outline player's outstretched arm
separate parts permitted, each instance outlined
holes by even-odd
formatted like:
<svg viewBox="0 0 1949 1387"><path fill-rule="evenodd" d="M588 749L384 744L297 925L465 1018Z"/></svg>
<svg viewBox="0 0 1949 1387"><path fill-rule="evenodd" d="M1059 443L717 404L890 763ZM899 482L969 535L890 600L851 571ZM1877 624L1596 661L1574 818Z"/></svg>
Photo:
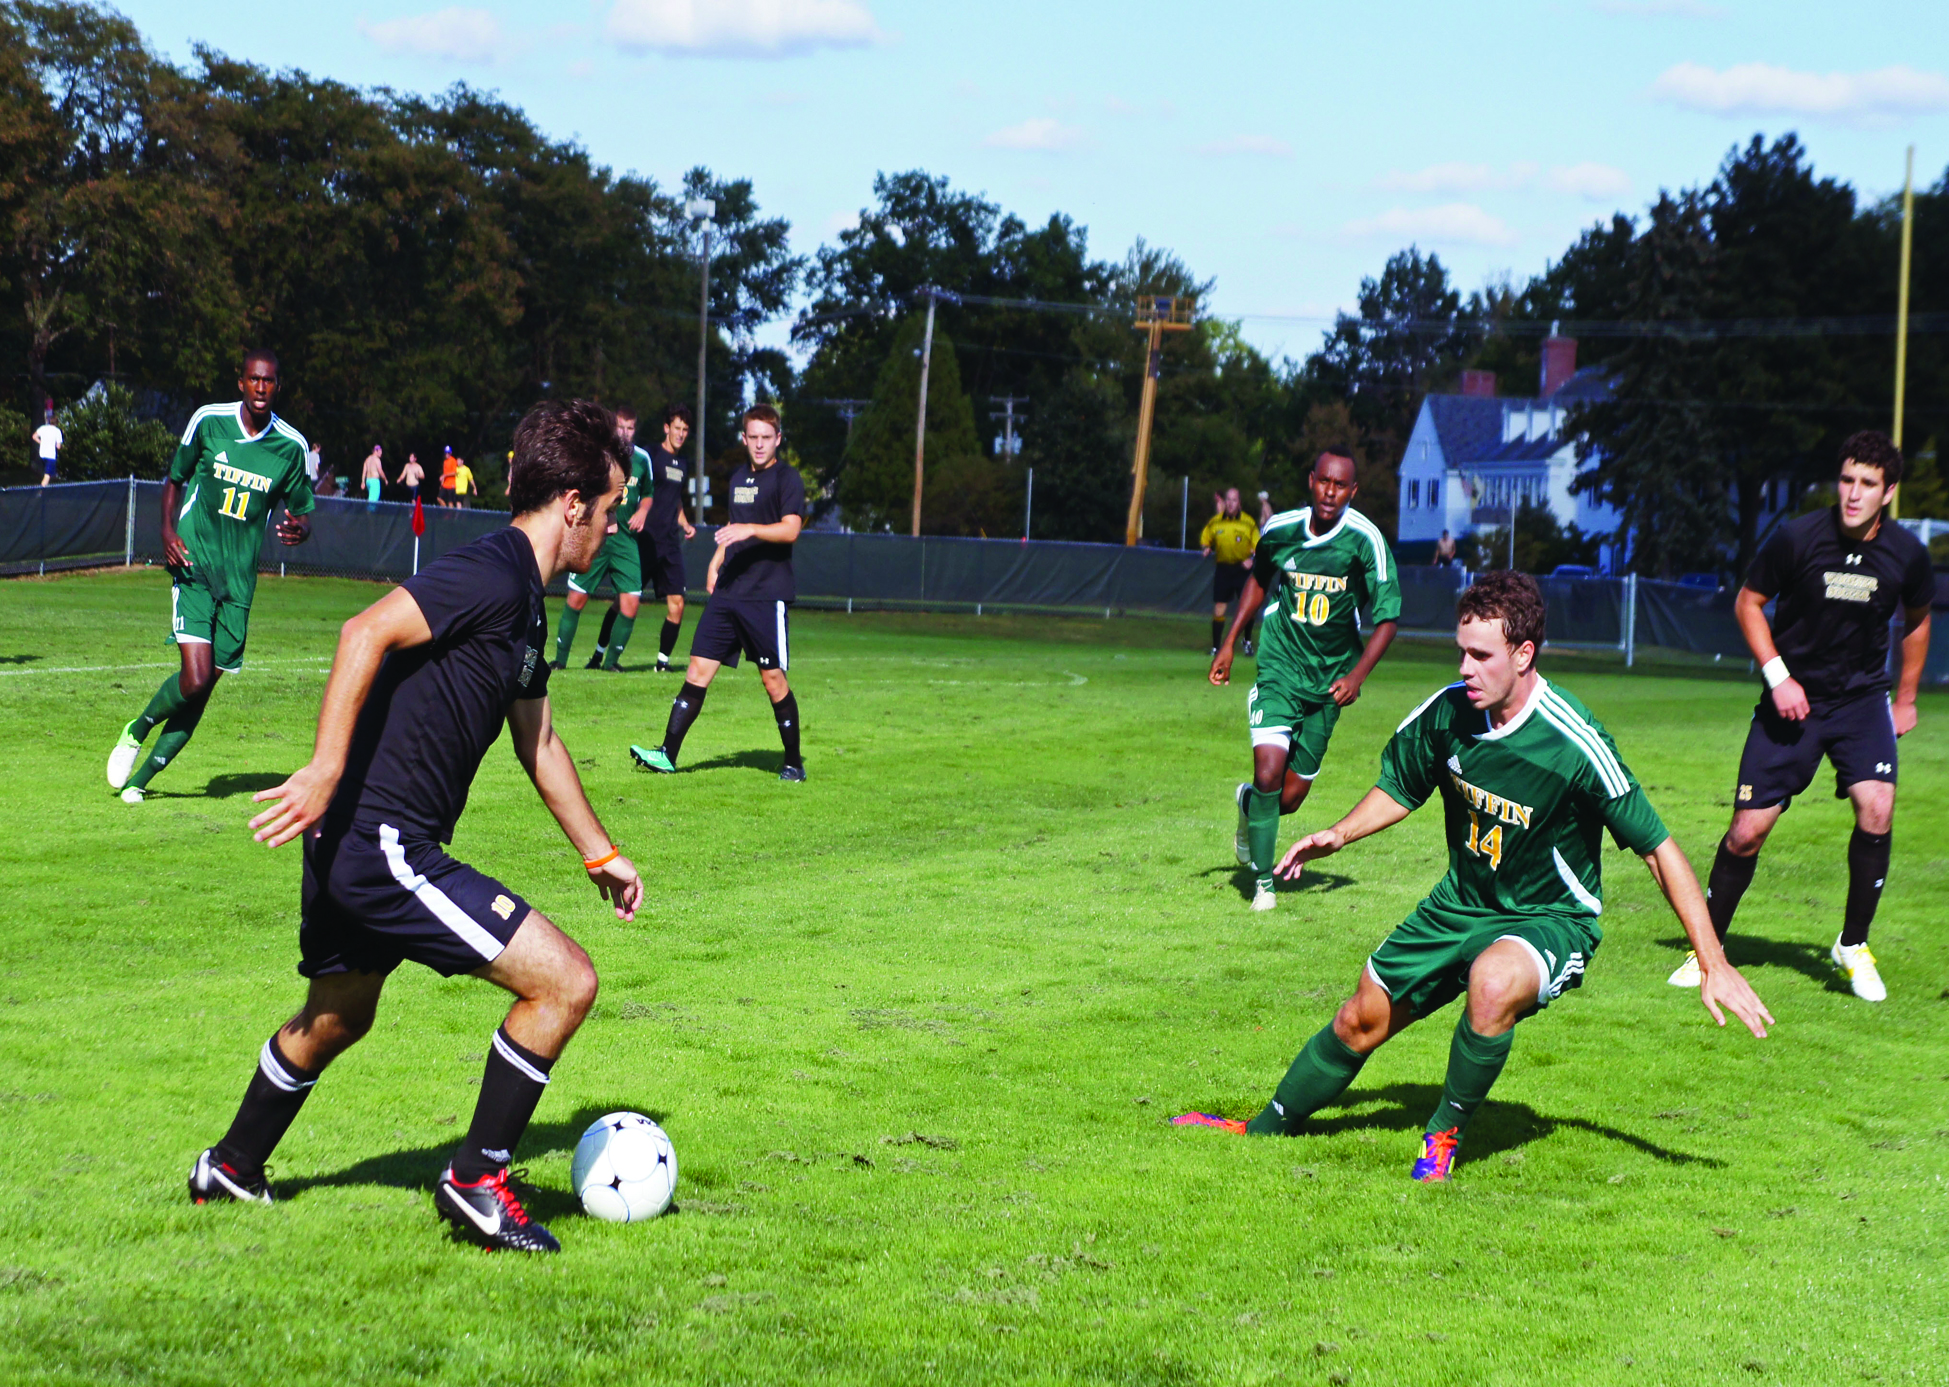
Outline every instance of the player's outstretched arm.
<svg viewBox="0 0 1949 1387"><path fill-rule="evenodd" d="M1212 685L1228 685L1237 641L1242 631L1263 605L1266 592L1255 574L1248 574L1245 585L1235 605L1235 610L1218 651L1212 661L1208 677Z"/></svg>
<svg viewBox="0 0 1949 1387"><path fill-rule="evenodd" d="M1376 786L1341 820L1332 826L1302 838L1291 847L1275 869L1275 874L1290 880L1298 880L1306 863L1331 855L1349 843L1381 831L1405 819L1412 811Z"/></svg>
<svg viewBox="0 0 1949 1387"><path fill-rule="evenodd" d="M635 866L615 847L588 800L570 754L553 729L549 699L518 699L509 708L508 723L514 750L548 809L581 855L590 878L621 919L632 921L645 889Z"/></svg>
<svg viewBox="0 0 1949 1387"><path fill-rule="evenodd" d="M274 803L249 821L257 840L275 848L296 837L323 816L342 776L357 719L387 652L430 642L433 635L418 604L405 588L398 588L344 624L322 701L313 755L310 762L281 784L253 795L253 801Z"/></svg>
<svg viewBox="0 0 1949 1387"><path fill-rule="evenodd" d="M1674 839L1669 837L1644 860L1680 921L1697 956L1701 971L1700 1000L1722 1028L1726 1023L1721 1007L1730 1008L1756 1037L1765 1037L1774 1019L1746 981L1727 960L1710 920L1704 896L1691 866Z"/></svg>
<svg viewBox="0 0 1949 1387"><path fill-rule="evenodd" d="M728 546L752 539L768 543L794 544L802 531L803 519L800 515L787 515L778 521L761 524L740 522L723 526L713 536L719 554Z"/></svg>

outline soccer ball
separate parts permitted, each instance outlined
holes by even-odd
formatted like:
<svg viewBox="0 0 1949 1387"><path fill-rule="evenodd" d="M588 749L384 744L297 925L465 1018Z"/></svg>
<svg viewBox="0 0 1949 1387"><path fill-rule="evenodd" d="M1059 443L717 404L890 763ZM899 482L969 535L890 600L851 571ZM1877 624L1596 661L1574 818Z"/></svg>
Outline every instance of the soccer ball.
<svg viewBox="0 0 1949 1387"><path fill-rule="evenodd" d="M573 1186L588 1214L604 1221L629 1222L651 1219L663 1213L671 1203L678 1174L677 1158L671 1141L657 1123L637 1113L617 1112L602 1117L586 1130L574 1151L571 1170Z"/></svg>

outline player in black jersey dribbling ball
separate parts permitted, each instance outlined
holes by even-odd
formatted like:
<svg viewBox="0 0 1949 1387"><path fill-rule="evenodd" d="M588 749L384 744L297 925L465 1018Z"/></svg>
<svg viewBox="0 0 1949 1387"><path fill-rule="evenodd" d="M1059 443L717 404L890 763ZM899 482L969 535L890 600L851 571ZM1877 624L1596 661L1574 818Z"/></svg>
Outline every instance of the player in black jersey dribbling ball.
<svg viewBox="0 0 1949 1387"><path fill-rule="evenodd" d="M1867 940L1890 863L1899 738L1917 724L1916 697L1927 653L1934 582L1929 553L1915 537L1888 518L1885 509L1902 477L1902 454L1885 434L1862 430L1843 442L1835 506L1782 524L1758 555L1735 602L1735 614L1768 686L1757 706L1739 766L1733 815L1709 876L1708 906L1721 941L1754 874L1760 848L1790 801L1809 787L1824 755L1835 769L1837 793L1853 800L1856 822L1847 853L1849 883L1843 925L1829 956L1856 996L1879 1003L1887 993ZM1905 620L1899 679L1890 697L1889 630L1898 608ZM1669 979L1675 986L1698 986L1698 961L1690 954ZM1770 628L1763 605L1778 598Z"/></svg>
<svg viewBox="0 0 1949 1387"><path fill-rule="evenodd" d="M467 972L512 992L516 999L491 1041L472 1125L434 1190L436 1210L466 1238L491 1248L556 1252L560 1244L526 1212L509 1186L508 1166L558 1058L595 999L598 979L584 950L509 888L445 853L482 758L506 725L513 749L602 895L628 921L642 898L643 883L595 815L550 717L544 587L556 574L588 570L603 543L624 490L623 458L610 412L587 402L544 402L517 425L509 482L512 524L441 557L344 625L325 692L312 759L282 784L253 797L274 804L251 821L258 840L274 847L303 836L303 875L299 973L310 981L305 1006L265 1042L238 1113L224 1139L198 1156L188 1181L192 1200L272 1201L264 1166L326 1066L369 1031L387 975L408 959L448 976Z"/></svg>

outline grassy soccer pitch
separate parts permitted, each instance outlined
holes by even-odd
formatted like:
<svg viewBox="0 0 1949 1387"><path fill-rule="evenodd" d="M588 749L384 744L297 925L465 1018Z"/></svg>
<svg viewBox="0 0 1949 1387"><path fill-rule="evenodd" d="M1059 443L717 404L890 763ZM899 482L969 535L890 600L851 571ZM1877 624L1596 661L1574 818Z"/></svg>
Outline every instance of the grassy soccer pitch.
<svg viewBox="0 0 1949 1387"><path fill-rule="evenodd" d="M657 617L645 610L624 676L582 672L598 609L553 690L557 721L604 819L652 884L634 925L607 914L505 746L487 758L453 850L518 888L590 949L604 981L596 1011L563 1060L519 1155L564 1255L496 1258L448 1241L428 1189L466 1123L502 993L407 966L393 976L374 1033L327 1074L275 1159L276 1208L190 1207L183 1186L191 1159L224 1131L265 1036L294 1009L299 852L251 842L249 794L303 762L338 622L383 590L351 582L264 579L245 673L220 685L198 737L138 809L117 802L100 771L116 732L171 667L164 577L145 571L0 584L0 733L7 748L0 1051L9 1172L0 1188L0 1380L24 1383L931 1381L1263 1382L1448 1384L1943 1381L1949 1157L1948 698L1929 694L1904 754L1893 872L1874 937L1892 998L1877 1008L1847 996L1825 966L1845 891L1846 812L1820 781L1775 832L1731 949L1779 1021L1761 1043L1664 984L1681 934L1638 861L1608 855L1606 939L1583 988L1519 1029L1513 1057L1444 1189L1406 1180L1445 1062L1453 1008L1387 1046L1306 1138L1250 1141L1166 1124L1191 1107L1249 1116L1444 864L1437 807L1329 862L1269 915L1251 915L1232 855L1232 787L1247 771L1244 677L1224 691L1202 683L1204 624L800 614L793 637L810 784L779 784L775 728L749 669L720 679L674 778L634 772L625 745L658 739L677 680L649 674ZM1723 820L1753 690L1743 681L1664 677L1546 658L1543 667L1594 707L1702 874ZM663 1121L682 1160L677 1213L643 1227L588 1220L568 1192L569 1150L588 1121L622 1107ZM1327 823L1370 786L1382 740L1449 669L1435 648L1397 648L1343 720L1313 800L1286 829Z"/></svg>

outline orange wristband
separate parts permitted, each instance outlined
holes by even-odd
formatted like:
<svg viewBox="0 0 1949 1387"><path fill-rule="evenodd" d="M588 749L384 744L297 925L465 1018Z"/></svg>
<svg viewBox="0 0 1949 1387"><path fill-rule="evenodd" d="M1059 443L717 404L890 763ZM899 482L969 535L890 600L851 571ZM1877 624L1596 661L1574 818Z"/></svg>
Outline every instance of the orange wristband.
<svg viewBox="0 0 1949 1387"><path fill-rule="evenodd" d="M585 870L593 871L607 864L621 855L620 848L612 844L608 852L600 857L589 859L584 859Z"/></svg>

